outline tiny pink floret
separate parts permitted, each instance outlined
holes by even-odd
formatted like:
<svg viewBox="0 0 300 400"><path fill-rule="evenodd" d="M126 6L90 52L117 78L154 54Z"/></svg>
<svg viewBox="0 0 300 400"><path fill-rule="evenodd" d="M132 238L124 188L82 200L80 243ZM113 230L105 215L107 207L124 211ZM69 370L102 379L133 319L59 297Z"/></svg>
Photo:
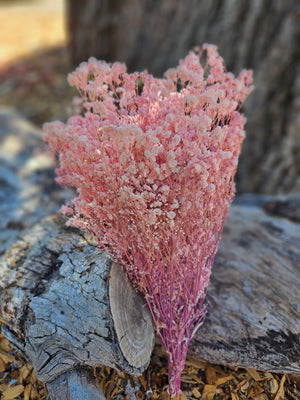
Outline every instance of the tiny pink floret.
<svg viewBox="0 0 300 400"><path fill-rule="evenodd" d="M87 63L83 63L68 77L69 83L77 88L81 96L82 106L78 98L74 102L77 111L82 107L82 114L72 116L65 125L58 121L44 125L45 138L53 152L58 155L57 181L62 185L77 188L77 194L71 205L63 207L62 212L69 217L68 224L93 234L104 249L122 265L135 286L146 297L155 325L167 352L169 365L169 392L171 396L179 396L181 374L184 367L189 343L206 313L203 303L209 282L212 266L227 213L235 192L234 179L244 134L245 117L240 113L241 106L252 90L252 73L243 70L237 78L225 71L224 62L213 45L204 45L199 53L192 52L174 69L169 69L162 79L157 79L146 72L129 74L124 64L117 63L111 64L91 58Z"/></svg>

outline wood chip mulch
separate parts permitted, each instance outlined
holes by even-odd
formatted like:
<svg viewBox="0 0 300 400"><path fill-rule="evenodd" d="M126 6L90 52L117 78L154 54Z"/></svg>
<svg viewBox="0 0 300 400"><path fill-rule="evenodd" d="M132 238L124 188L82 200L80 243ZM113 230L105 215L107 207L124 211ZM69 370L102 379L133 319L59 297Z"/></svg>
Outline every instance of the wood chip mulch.
<svg viewBox="0 0 300 400"><path fill-rule="evenodd" d="M237 400L241 399L260 400L300 400L300 376L281 374L210 364L206 362L189 356L186 362L186 367L182 375L182 391L181 400L196 400L200 399L207 400ZM151 362L149 367L142 376L135 378L124 373L119 373L108 367L98 367L94 371L107 400L168 400L167 385L167 360L162 346L157 342L153 353ZM31 365L17 355L10 346L7 339L0 333L0 400L48 400L49 396L45 387L37 378Z"/></svg>

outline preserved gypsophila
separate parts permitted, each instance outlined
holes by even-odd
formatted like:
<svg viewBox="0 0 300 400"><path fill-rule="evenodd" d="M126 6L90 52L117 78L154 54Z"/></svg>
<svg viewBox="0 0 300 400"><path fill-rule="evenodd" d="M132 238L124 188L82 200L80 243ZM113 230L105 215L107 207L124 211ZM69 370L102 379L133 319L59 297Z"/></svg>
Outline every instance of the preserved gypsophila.
<svg viewBox="0 0 300 400"><path fill-rule="evenodd" d="M192 52L174 68L167 71L162 79L155 78L146 72L128 74L124 64L118 63L111 64L91 58L69 75L69 83L77 88L81 97L81 112L71 117L67 123L55 122L44 125L45 138L53 152L58 156L57 181L64 186L76 188L76 198L61 210L68 218L68 224L93 234L101 247L110 253L112 258L121 264L134 285L144 296L149 306L158 333L166 349L169 363L169 394L179 397L181 373L184 367L189 344L206 311L203 303L209 282L212 266L228 209L234 195L234 179L244 134L245 117L240 113L241 106L252 89L252 74L244 69L237 78L226 71L223 61L214 45L204 45L198 53ZM77 97L75 107L79 110L80 102Z"/></svg>

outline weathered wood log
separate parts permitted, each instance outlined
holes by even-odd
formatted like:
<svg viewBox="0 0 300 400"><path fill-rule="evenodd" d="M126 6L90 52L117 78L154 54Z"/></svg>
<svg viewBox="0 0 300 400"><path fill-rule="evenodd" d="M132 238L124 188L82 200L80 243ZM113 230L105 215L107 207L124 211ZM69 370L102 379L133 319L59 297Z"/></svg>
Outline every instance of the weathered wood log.
<svg viewBox="0 0 300 400"><path fill-rule="evenodd" d="M191 344L190 354L211 362L275 372L300 373L300 196L296 195L286 198L255 196L243 197L233 205L225 226L218 252L214 263L212 277L207 296L209 313ZM281 216L275 215L278 209Z"/></svg>
<svg viewBox="0 0 300 400"><path fill-rule="evenodd" d="M96 243L87 234L65 227L61 218L57 216L43 217L58 209L63 199L68 197L63 190L52 183L53 175L50 158L41 152L32 155L32 148L41 147L42 140L39 131L33 136L30 128L15 112L0 111L0 180L5 183L1 187L1 223L0 315L5 321L4 334L33 362L38 376L46 381L54 394L58 387L67 391L85 390L88 384L92 394L94 389L99 393L96 383L91 380L84 367L98 364L101 351L114 367L137 373L141 365L132 365L129 357L123 365L121 356L139 343L137 336L123 349L123 332L119 331L120 343L113 344L119 327L109 322L118 306L114 307L111 302L113 298L107 290L109 283L115 282L110 260L97 249ZM209 313L191 344L190 355L216 363L275 371L300 373L300 311L299 289L300 285L300 195L275 197L255 195L241 198L233 205L225 227L215 262L207 299ZM135 306L127 311L137 323L145 324ZM61 350L56 353L54 349L60 344ZM27 135L30 144L27 148ZM117 285L114 290L120 292Z"/></svg>
<svg viewBox="0 0 300 400"><path fill-rule="evenodd" d="M61 217L51 216L26 231L19 241L7 250L0 264L1 277L0 284L0 314L6 325L4 331L12 342L33 364L37 377L46 383L51 382L52 392L57 385L56 380L63 381L61 377L76 367L92 367L102 364L139 376L148 365L154 344L154 333L151 315L143 299L134 289L119 265L112 263L107 254L98 250L96 242L89 236L65 227ZM69 378L75 379L78 375L70 374ZM84 369L79 376L83 376Z"/></svg>
<svg viewBox="0 0 300 400"><path fill-rule="evenodd" d="M52 400L66 399L71 400L87 399L94 400L104 400L105 398L103 394L99 389L99 386L95 379L90 370L80 369L81 370L75 369L76 370L69 371L60 376L53 381L48 383L47 386L48 392Z"/></svg>

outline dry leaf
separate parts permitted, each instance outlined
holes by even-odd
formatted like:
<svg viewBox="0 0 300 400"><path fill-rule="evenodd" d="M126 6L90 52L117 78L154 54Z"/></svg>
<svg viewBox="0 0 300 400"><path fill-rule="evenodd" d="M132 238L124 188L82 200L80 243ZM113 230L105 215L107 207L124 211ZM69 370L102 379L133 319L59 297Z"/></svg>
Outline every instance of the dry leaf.
<svg viewBox="0 0 300 400"><path fill-rule="evenodd" d="M217 386L215 385L205 385L202 394L202 399L205 400L213 400L214 397L216 392Z"/></svg>
<svg viewBox="0 0 300 400"><path fill-rule="evenodd" d="M236 391L240 390L243 391L247 390L249 386L249 381L247 379L243 379L243 380L239 382L239 383L236 387Z"/></svg>
<svg viewBox="0 0 300 400"><path fill-rule="evenodd" d="M277 393L279 386L279 385L276 379L272 378L269 383L270 385L270 392L273 394Z"/></svg>
<svg viewBox="0 0 300 400"><path fill-rule="evenodd" d="M252 387L251 386L247 395L247 398L250 398L254 392L254 388Z"/></svg>
<svg viewBox="0 0 300 400"><path fill-rule="evenodd" d="M185 364L187 366L193 366L198 369L205 370L205 369L207 366L207 362L200 360L191 356L188 356L188 357Z"/></svg>
<svg viewBox="0 0 300 400"><path fill-rule="evenodd" d="M245 381L247 382L244 382L242 386L240 388L241 392L246 393L248 390L250 385L249 381Z"/></svg>
<svg viewBox="0 0 300 400"><path fill-rule="evenodd" d="M21 383L26 380L26 379L30 373L32 369L32 367L27 364L26 364L21 368L19 376L19 379Z"/></svg>
<svg viewBox="0 0 300 400"><path fill-rule="evenodd" d="M215 380L215 384L218 386L223 384L233 379L233 375L229 374L231 375L224 376L219 378Z"/></svg>
<svg viewBox="0 0 300 400"><path fill-rule="evenodd" d="M216 379L216 373L215 368L214 368L211 366L207 366L206 370L205 368L206 380L208 384L214 384Z"/></svg>
<svg viewBox="0 0 300 400"><path fill-rule="evenodd" d="M117 385L112 391L109 397L112 398L113 398L113 396L117 394L119 390L119 388Z"/></svg>
<svg viewBox="0 0 300 400"><path fill-rule="evenodd" d="M197 388L193 388L192 391L192 395L197 399L199 399L201 396L201 394Z"/></svg>
<svg viewBox="0 0 300 400"><path fill-rule="evenodd" d="M257 396L264 392L264 388L261 383L256 383L254 389L255 389L254 394L254 396L258 397Z"/></svg>
<svg viewBox="0 0 300 400"><path fill-rule="evenodd" d="M36 400L40 398L39 394L35 386L32 386L31 393L31 399L29 400Z"/></svg>
<svg viewBox="0 0 300 400"><path fill-rule="evenodd" d="M188 375L184 374L186 375L182 375L181 380L181 382L188 383L194 383L194 381L192 377Z"/></svg>
<svg viewBox="0 0 300 400"><path fill-rule="evenodd" d="M264 372L264 374L265 378L270 379L274 379L274 375L273 377L272 373L268 372Z"/></svg>
<svg viewBox="0 0 300 400"><path fill-rule="evenodd" d="M34 371L32 368L30 379L30 383L33 385L35 385L37 381L37 379Z"/></svg>
<svg viewBox="0 0 300 400"><path fill-rule="evenodd" d="M256 370L250 369L246 368L248 369L246 369L249 375L256 381L262 381L263 379L260 375Z"/></svg>
<svg viewBox="0 0 300 400"><path fill-rule="evenodd" d="M196 375L195 374L191 374L190 376L195 382L199 384L199 383L202 384L203 384L203 381L200 379L202 378L200 378Z"/></svg>
<svg viewBox="0 0 300 400"><path fill-rule="evenodd" d="M4 392L8 387L8 383L2 383L4 384L0 384L0 392Z"/></svg>
<svg viewBox="0 0 300 400"><path fill-rule="evenodd" d="M239 396L234 392L231 392L231 400L239 400Z"/></svg>
<svg viewBox="0 0 300 400"><path fill-rule="evenodd" d="M10 400L14 399L20 395L24 390L24 386L22 385L17 385L6 389L3 393L1 399L2 400Z"/></svg>
<svg viewBox="0 0 300 400"><path fill-rule="evenodd" d="M2 336L0 340L0 349L6 352L8 352L12 350L12 348L9 344L8 338L7 340L6 338Z"/></svg>
<svg viewBox="0 0 300 400"><path fill-rule="evenodd" d="M4 372L6 368L5 369L5 364L3 360L0 358L0 372Z"/></svg>
<svg viewBox="0 0 300 400"><path fill-rule="evenodd" d="M284 384L286 379L286 375L284 374L281 379L280 383L279 388L275 396L274 400L277 400L284 399Z"/></svg>
<svg viewBox="0 0 300 400"><path fill-rule="evenodd" d="M136 392L136 399L139 400L143 399L144 397L144 395L142 391L140 390Z"/></svg>
<svg viewBox="0 0 300 400"><path fill-rule="evenodd" d="M184 392L181 392L180 395L180 400L189 400L187 396L186 396Z"/></svg>
<svg viewBox="0 0 300 400"><path fill-rule="evenodd" d="M269 400L268 396L264 393L262 393L258 395L253 397L253 400Z"/></svg>
<svg viewBox="0 0 300 400"><path fill-rule="evenodd" d="M39 396L43 398L46 396L46 392L45 387L40 388L39 386ZM40 400L42 400L41 398Z"/></svg>
<svg viewBox="0 0 300 400"><path fill-rule="evenodd" d="M24 400L30 400L30 397L32 385L30 384L26 386L24 392Z"/></svg>
<svg viewBox="0 0 300 400"><path fill-rule="evenodd" d="M159 394L158 394L157 390L154 390L153 394L151 398L151 400L157 400L159 398Z"/></svg>
<svg viewBox="0 0 300 400"><path fill-rule="evenodd" d="M0 349L0 357L3 361L5 363L10 363L15 361L15 357L12 355Z"/></svg>
<svg viewBox="0 0 300 400"><path fill-rule="evenodd" d="M191 375L197 373L198 369L193 366L189 366L185 368L184 372L189 375Z"/></svg>
<svg viewBox="0 0 300 400"><path fill-rule="evenodd" d="M163 391L160 395L158 399L159 400L170 400L170 397L167 391ZM181 395L182 397L182 394Z"/></svg>
<svg viewBox="0 0 300 400"><path fill-rule="evenodd" d="M139 381L143 387L146 392L147 388L147 385L145 379L143 375L139 376L138 379Z"/></svg>
<svg viewBox="0 0 300 400"><path fill-rule="evenodd" d="M104 379L102 379L99 384L100 387L102 391L105 391L105 385L106 383Z"/></svg>

